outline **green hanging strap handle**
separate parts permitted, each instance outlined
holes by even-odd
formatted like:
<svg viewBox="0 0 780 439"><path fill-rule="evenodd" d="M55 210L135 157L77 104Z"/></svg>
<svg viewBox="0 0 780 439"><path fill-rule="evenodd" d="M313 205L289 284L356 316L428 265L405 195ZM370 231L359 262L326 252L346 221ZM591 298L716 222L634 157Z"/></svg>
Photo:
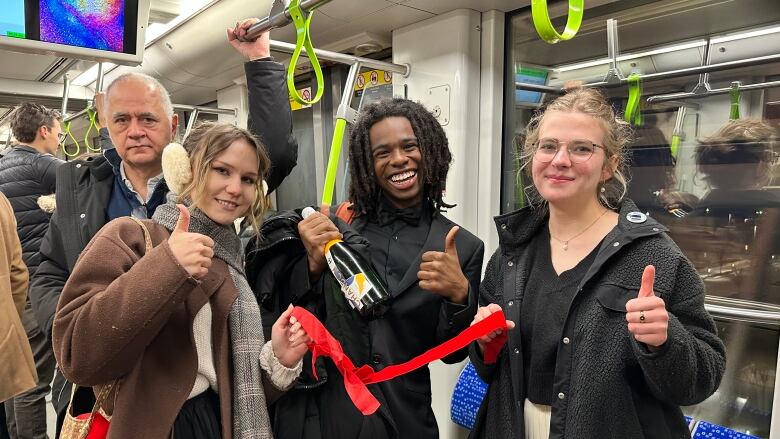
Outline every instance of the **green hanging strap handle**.
<svg viewBox="0 0 780 439"><path fill-rule="evenodd" d="M84 138L85 146L89 152L100 152L101 148L98 146L97 148L93 148L89 140L89 136L94 127L96 132L100 127L97 121L97 111L91 107L87 107L87 114L90 122Z"/></svg>
<svg viewBox="0 0 780 439"><path fill-rule="evenodd" d="M676 160L678 156L679 150L681 143L681 137L678 135L672 135L671 140L670 148L672 157Z"/></svg>
<svg viewBox="0 0 780 439"><path fill-rule="evenodd" d="M75 153L69 153L65 146L65 140L60 144L64 154L68 157L75 157L81 154L81 146L77 139L73 135L71 131L71 121L68 121L63 124L64 131L67 135L74 143L76 147Z"/></svg>
<svg viewBox="0 0 780 439"><path fill-rule="evenodd" d="M582 22L584 10L584 0L569 0L568 16L566 25L563 33L558 33L551 22L547 5L547 0L532 0L531 4L533 21L536 30L540 37L546 42L550 44L554 44L560 41L566 41L572 39L578 32Z"/></svg>
<svg viewBox="0 0 780 439"><path fill-rule="evenodd" d="M287 73L287 83L290 94L294 100L303 105L312 105L320 100L324 91L324 81L321 66L315 53L310 34L310 27L313 11L309 12L307 17L300 7L299 0L292 0L288 9L293 22L296 28L297 34L296 46L289 63ZM305 49L309 59L316 78L317 86L316 94L313 99L309 101L303 98L298 92L295 86L295 73L299 57L303 49Z"/></svg>
<svg viewBox="0 0 780 439"><path fill-rule="evenodd" d="M342 143L347 124L347 120L343 118L337 118L335 124L333 137L329 156L322 198L322 204L332 205L332 202L338 165L342 147Z"/></svg>
<svg viewBox="0 0 780 439"><path fill-rule="evenodd" d="M628 77L628 100L624 115L625 120L635 126L642 125L642 116L640 108L640 104L642 93L641 75L634 73Z"/></svg>
<svg viewBox="0 0 780 439"><path fill-rule="evenodd" d="M739 88L740 84L737 80L736 82L732 82L730 92L730 113L729 120L732 121L740 119L740 105L741 93Z"/></svg>

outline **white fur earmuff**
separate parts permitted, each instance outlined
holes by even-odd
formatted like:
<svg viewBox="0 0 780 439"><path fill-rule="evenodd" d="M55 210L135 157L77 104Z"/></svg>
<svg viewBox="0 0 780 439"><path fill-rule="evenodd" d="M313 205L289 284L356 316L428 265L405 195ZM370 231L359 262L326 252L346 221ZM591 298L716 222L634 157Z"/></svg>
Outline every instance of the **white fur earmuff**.
<svg viewBox="0 0 780 439"><path fill-rule="evenodd" d="M42 195L37 199L37 203L41 210L47 213L52 214L56 209L56 198L54 193L49 195Z"/></svg>
<svg viewBox="0 0 780 439"><path fill-rule="evenodd" d="M170 143L164 149L162 155L162 166L164 178L170 191L176 194L181 194L185 187L191 182L193 177L189 156L185 148L180 143ZM268 195L268 185L264 179L262 185L263 194Z"/></svg>
<svg viewBox="0 0 780 439"><path fill-rule="evenodd" d="M188 154L184 147L178 143L170 143L164 149L162 155L162 166L164 178L170 191L176 194L181 194L184 189L192 180L192 170Z"/></svg>

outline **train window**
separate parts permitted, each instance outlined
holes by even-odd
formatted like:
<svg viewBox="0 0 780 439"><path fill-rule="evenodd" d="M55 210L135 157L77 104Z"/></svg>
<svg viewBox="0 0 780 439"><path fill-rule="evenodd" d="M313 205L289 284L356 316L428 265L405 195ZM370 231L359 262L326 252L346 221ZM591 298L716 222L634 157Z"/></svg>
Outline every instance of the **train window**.
<svg viewBox="0 0 780 439"><path fill-rule="evenodd" d="M756 310L780 316L780 131L780 63L762 63L738 69L712 71L709 75L680 76L644 82L644 97L657 96L642 105L643 123L635 128L634 140L629 146L631 183L627 195L644 211L669 228L669 234L695 266L707 288L707 303L731 309ZM504 126L502 156L501 214L527 205L523 188L530 183L518 158L528 120L555 96L542 94L538 103L528 99L529 92L517 93L515 82L534 83L527 79L517 79L518 72L528 68L548 70L549 76L535 82L560 88L568 81L603 82L611 63L607 55L606 19L617 18L620 38L620 55L617 65L622 75L662 73L701 65L707 57L710 65L775 54L780 40L780 10L773 0L745 0L744 6L767 12L768 16L749 12L730 3L691 1L673 2L619 1L592 8L577 38L549 47L535 35L527 8L507 17ZM780 319L727 318L713 313L727 348L727 372L719 391L704 403L683 410L695 420L711 422L762 438L770 435L778 349ZM625 86L602 89L619 115L623 113L627 99ZM733 82L776 85L745 90L733 98L727 91ZM693 91L697 86L702 95L672 99L667 94ZM732 98L740 111L733 112ZM562 27L565 16L557 24Z"/></svg>

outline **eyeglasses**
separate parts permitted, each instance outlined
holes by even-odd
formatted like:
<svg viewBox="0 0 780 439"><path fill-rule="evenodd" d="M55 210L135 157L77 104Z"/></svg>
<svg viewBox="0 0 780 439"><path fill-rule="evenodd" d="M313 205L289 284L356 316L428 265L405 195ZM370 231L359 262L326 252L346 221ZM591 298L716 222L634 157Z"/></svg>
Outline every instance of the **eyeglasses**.
<svg viewBox="0 0 780 439"><path fill-rule="evenodd" d="M58 142L60 144L64 142L67 137L67 133L61 131L57 134ZM48 131L51 133L53 132L53 128L47 126Z"/></svg>
<svg viewBox="0 0 780 439"><path fill-rule="evenodd" d="M545 163L551 162L557 154L561 145L566 144L570 160L574 163L583 163L590 159L596 147L604 149L604 147L587 140L573 140L569 142L562 142L557 139L551 138L543 138L536 143L536 147L534 155L534 159L540 162Z"/></svg>

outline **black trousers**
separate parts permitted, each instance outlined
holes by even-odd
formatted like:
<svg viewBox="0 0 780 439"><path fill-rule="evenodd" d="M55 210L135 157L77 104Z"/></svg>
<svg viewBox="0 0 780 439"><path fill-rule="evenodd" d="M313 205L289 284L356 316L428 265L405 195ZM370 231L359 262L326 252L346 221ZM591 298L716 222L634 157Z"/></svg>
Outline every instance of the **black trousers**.
<svg viewBox="0 0 780 439"><path fill-rule="evenodd" d="M4 402L4 406L7 428L11 439L47 439L46 397L51 390L51 383L54 373L56 362L51 344L48 336L41 331L34 313L28 300L22 316L22 321L31 347L39 381L35 387Z"/></svg>
<svg viewBox="0 0 780 439"><path fill-rule="evenodd" d="M186 401L174 422L173 433L173 439L221 439L221 427L219 403L218 395L210 389L205 392L197 396Z"/></svg>

